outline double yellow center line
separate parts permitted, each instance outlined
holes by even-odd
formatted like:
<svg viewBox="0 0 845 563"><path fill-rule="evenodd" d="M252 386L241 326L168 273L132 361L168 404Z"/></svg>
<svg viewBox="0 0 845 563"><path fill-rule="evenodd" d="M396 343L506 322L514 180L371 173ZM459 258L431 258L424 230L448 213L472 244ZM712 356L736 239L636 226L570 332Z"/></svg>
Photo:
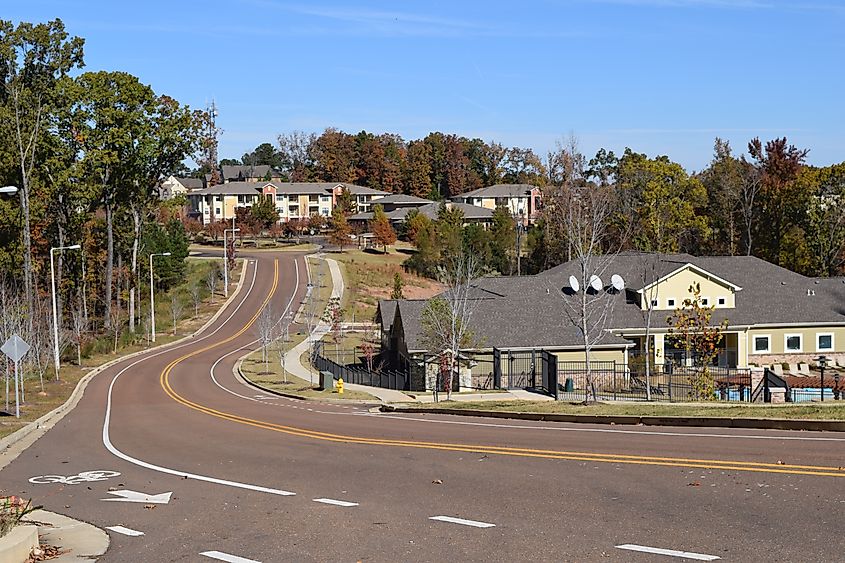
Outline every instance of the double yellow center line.
<svg viewBox="0 0 845 563"><path fill-rule="evenodd" d="M486 445L460 444L370 438L322 432L254 419L222 411L191 401L175 392L170 383L169 379L173 369L185 360L232 341L250 329L277 289L279 277L279 263L277 258L274 262L274 274L272 287L258 310L242 328L227 338L184 355L174 360L161 372L160 383L167 395L177 402L193 410L225 420L254 427L304 438L340 443L450 451L529 458L536 458L639 465L677 467L703 469L839 477L845 477L845 469L836 467L703 459L645 456L491 446Z"/></svg>

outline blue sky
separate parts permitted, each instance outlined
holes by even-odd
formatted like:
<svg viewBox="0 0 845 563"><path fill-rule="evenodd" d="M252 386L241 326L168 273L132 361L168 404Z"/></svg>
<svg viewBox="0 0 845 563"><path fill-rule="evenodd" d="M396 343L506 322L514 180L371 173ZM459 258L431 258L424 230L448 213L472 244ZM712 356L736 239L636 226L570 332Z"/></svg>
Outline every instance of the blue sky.
<svg viewBox="0 0 845 563"><path fill-rule="evenodd" d="M116 1L0 0L3 19L38 21L61 17L71 33L85 38L87 70L122 70L135 74L157 91L199 108L214 97L220 110L221 157L236 157L287 130L321 131L330 125L348 131L395 132L410 140L438 130L535 149L541 154L572 132L588 156L602 146L620 152L627 146L650 155L666 154L691 170L703 168L710 159L714 136L728 138L736 150L744 150L749 138L786 136L798 146L810 148L809 162L822 165L845 160L845 0L596 0L401 2L289 2L273 0L120 2Z"/></svg>

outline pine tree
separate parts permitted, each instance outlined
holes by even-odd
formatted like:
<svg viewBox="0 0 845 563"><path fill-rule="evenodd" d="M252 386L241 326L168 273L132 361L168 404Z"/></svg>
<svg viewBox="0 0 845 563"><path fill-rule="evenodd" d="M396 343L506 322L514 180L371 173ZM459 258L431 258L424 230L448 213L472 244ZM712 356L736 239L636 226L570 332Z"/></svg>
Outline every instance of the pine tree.
<svg viewBox="0 0 845 563"><path fill-rule="evenodd" d="M339 248L342 253L344 248L347 245L350 239L351 229L347 221L346 216L341 208L337 207L332 213L331 226L331 232L328 240Z"/></svg>
<svg viewBox="0 0 845 563"><path fill-rule="evenodd" d="M403 293L404 283L402 278L399 272L395 272L393 282L393 289L391 295L391 299L396 300L404 299L405 298Z"/></svg>

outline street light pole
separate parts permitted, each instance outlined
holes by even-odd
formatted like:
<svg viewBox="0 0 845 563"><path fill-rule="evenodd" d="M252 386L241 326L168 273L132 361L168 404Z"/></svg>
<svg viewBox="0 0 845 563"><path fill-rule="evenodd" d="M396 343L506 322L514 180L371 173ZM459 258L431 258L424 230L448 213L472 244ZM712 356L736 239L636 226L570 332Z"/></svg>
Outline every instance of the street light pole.
<svg viewBox="0 0 845 563"><path fill-rule="evenodd" d="M240 232L240 228L234 228L229 229L224 229L224 295L227 299L228 297L228 247L226 233L231 232L232 233L233 243L234 248L234 238L236 232ZM234 217L233 219L233 226L234 224Z"/></svg>
<svg viewBox="0 0 845 563"><path fill-rule="evenodd" d="M58 329L57 295L55 277L54 252L57 250L76 250L81 249L81 244L69 245L71 246L55 247L51 248L50 253L51 278L52 296L53 329L54 335L54 364L56 379L58 382L59 378L60 361L59 352Z"/></svg>
<svg viewBox="0 0 845 563"><path fill-rule="evenodd" d="M170 256L171 252L165 252L163 253L153 253L149 255L150 290L150 306L151 328L151 338L152 342L156 342L155 314L154 291L153 261L153 256Z"/></svg>

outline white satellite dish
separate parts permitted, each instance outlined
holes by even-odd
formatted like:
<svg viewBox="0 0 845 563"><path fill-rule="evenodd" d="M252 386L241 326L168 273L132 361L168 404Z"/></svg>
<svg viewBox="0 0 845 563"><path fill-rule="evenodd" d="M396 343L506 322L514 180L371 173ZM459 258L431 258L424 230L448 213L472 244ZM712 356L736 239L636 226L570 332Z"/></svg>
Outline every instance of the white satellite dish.
<svg viewBox="0 0 845 563"><path fill-rule="evenodd" d="M572 275L570 276L569 277L569 284L572 290L577 293L580 289L580 285L577 278L573 275Z"/></svg>
<svg viewBox="0 0 845 563"><path fill-rule="evenodd" d="M613 274L611 278L611 284L615 290L620 292L625 289L625 283L623 277L618 274Z"/></svg>
<svg viewBox="0 0 845 563"><path fill-rule="evenodd" d="M596 275L592 275L590 278L590 285L593 290L597 292L603 288L603 283L600 277Z"/></svg>

